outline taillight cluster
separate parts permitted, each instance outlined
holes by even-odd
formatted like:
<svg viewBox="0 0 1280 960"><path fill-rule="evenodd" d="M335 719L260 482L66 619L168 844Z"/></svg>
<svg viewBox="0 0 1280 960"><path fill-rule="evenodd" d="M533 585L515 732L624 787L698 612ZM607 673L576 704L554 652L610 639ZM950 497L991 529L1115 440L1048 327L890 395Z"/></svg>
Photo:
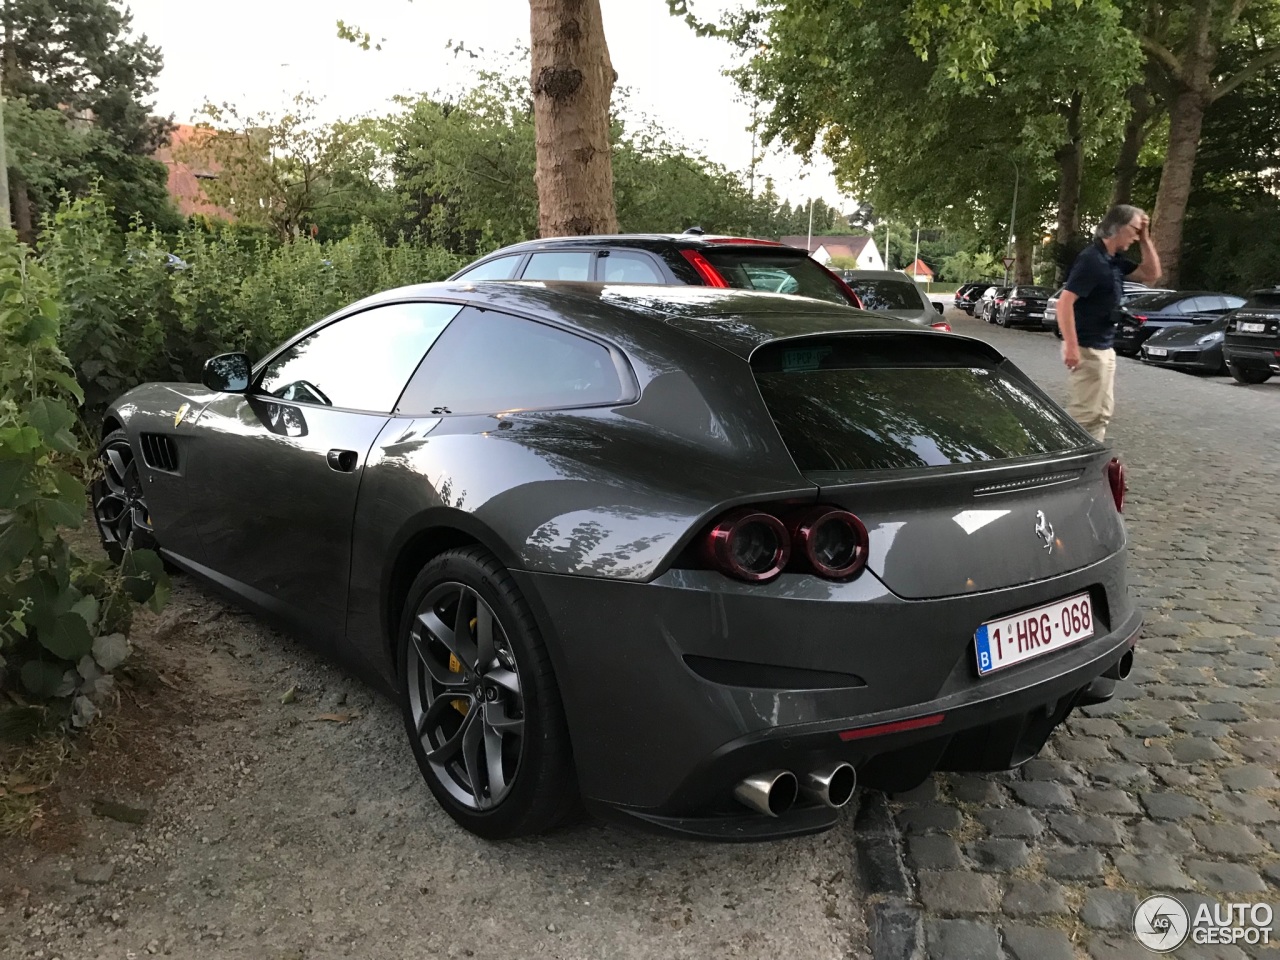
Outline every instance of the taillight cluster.
<svg viewBox="0 0 1280 960"><path fill-rule="evenodd" d="M1125 495L1127 488L1125 468L1117 458L1111 458L1106 467L1107 478L1110 486L1117 511L1123 513Z"/></svg>
<svg viewBox="0 0 1280 960"><path fill-rule="evenodd" d="M808 506L772 511L751 507L736 508L718 518L706 532L700 544L701 557L707 565L739 580L756 583L769 582L787 569L812 573L830 580L849 580L861 573L867 561L868 535L865 526L853 513L833 506Z"/></svg>

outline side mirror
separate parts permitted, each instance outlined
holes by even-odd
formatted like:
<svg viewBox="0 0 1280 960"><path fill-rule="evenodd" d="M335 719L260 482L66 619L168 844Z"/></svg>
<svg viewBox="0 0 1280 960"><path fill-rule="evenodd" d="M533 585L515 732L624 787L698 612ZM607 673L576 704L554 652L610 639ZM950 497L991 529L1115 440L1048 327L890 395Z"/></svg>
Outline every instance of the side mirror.
<svg viewBox="0 0 1280 960"><path fill-rule="evenodd" d="M940 314L944 314L944 306L941 302L934 301L932 304L933 308Z"/></svg>
<svg viewBox="0 0 1280 960"><path fill-rule="evenodd" d="M204 365L202 383L211 390L227 393L244 393L248 391L252 374L251 365L248 355L243 353L227 353L208 359Z"/></svg>

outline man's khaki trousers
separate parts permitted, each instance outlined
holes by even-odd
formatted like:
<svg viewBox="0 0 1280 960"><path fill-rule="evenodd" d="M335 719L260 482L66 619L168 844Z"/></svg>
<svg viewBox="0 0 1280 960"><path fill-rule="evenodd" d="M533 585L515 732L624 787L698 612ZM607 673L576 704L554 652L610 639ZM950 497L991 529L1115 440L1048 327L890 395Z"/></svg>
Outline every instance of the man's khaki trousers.
<svg viewBox="0 0 1280 960"><path fill-rule="evenodd" d="M1080 347L1081 362L1075 369L1069 372L1067 411L1097 440L1102 442L1114 410L1114 384L1116 365L1116 355L1114 349L1099 349Z"/></svg>

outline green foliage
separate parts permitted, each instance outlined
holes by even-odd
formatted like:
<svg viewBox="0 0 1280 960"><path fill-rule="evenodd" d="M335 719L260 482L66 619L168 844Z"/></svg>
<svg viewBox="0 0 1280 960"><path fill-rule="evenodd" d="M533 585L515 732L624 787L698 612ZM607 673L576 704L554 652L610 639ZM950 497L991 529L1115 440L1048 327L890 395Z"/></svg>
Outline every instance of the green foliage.
<svg viewBox="0 0 1280 960"><path fill-rule="evenodd" d="M29 201L34 227L42 227L55 208L61 191L84 195L98 179L120 226L136 215L167 230L180 224L167 195L165 167L149 158L167 135L168 123L151 116L146 100L154 91L154 79L163 65L160 53L143 38L131 37L131 18L119 0L7 0L4 6L3 79L11 186L17 205Z"/></svg>
<svg viewBox="0 0 1280 960"><path fill-rule="evenodd" d="M134 603L162 604L168 588L158 556L145 550L126 554L124 566L116 570L106 561L86 561L72 551L62 532L80 527L86 507L82 476L88 467L77 440L75 407L85 398L59 345L60 313L54 282L8 231L0 231L0 689L42 700L61 698L49 711L49 717L84 727L112 692L111 672L128 654L127 633Z"/></svg>
<svg viewBox="0 0 1280 960"><path fill-rule="evenodd" d="M961 283L1003 276L1003 265L1000 259L985 250L974 253L960 251L944 259L941 266L941 275L949 282Z"/></svg>

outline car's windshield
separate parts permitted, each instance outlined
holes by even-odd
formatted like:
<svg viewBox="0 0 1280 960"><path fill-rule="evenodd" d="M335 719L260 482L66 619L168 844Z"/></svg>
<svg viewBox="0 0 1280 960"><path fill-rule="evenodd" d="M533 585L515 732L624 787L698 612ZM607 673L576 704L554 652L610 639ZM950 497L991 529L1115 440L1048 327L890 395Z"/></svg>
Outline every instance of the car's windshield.
<svg viewBox="0 0 1280 960"><path fill-rule="evenodd" d="M809 257L776 253L772 251L752 251L741 249L711 248L701 251L704 256L732 288L792 294L850 305L850 301L835 278Z"/></svg>
<svg viewBox="0 0 1280 960"><path fill-rule="evenodd" d="M1273 310L1280 309L1280 290L1273 292L1260 292L1252 294L1249 298L1245 306L1265 310Z"/></svg>
<svg viewBox="0 0 1280 960"><path fill-rule="evenodd" d="M855 278L846 280L862 302L863 308L871 311L920 310L925 306L917 287L911 281L882 278Z"/></svg>

